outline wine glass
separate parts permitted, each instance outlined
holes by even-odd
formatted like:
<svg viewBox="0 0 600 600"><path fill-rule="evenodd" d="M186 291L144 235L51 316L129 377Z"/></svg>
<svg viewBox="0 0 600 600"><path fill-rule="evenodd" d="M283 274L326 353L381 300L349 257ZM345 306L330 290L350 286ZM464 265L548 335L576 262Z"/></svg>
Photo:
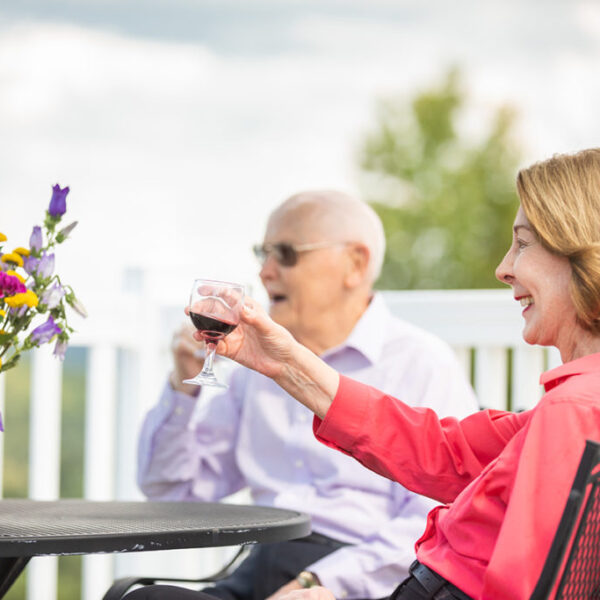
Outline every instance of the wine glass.
<svg viewBox="0 0 600 600"><path fill-rule="evenodd" d="M233 331L239 323L244 297L244 287L239 284L212 280L196 279L193 284L189 302L189 315L193 324L200 333L206 343L207 351L202 371L192 379L185 379L183 383L205 386L211 386L225 388L229 386L217 380L213 368L213 361L218 341Z"/></svg>

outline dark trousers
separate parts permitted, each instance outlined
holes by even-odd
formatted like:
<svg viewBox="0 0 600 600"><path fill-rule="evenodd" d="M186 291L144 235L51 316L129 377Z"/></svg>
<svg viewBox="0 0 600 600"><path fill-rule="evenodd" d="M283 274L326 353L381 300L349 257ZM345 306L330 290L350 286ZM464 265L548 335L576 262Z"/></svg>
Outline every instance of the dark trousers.
<svg viewBox="0 0 600 600"><path fill-rule="evenodd" d="M297 574L311 564L346 544L318 534L313 534L308 537L290 541L255 545L248 556L230 576L201 591L196 591L168 585L153 585L138 589L126 595L123 600L214 600L215 597L224 600L263 600L287 583L295 578Z"/></svg>

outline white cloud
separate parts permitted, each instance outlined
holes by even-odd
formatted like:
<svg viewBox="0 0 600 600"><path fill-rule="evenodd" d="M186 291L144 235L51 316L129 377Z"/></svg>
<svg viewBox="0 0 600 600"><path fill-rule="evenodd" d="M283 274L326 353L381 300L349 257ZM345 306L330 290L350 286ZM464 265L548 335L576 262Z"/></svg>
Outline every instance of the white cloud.
<svg viewBox="0 0 600 600"><path fill-rule="evenodd" d="M109 280L118 286L120 270L129 264L156 265L224 278L252 278L256 269L247 248L262 235L267 212L284 197L303 188L325 186L353 190L355 184L355 151L358 138L372 120L376 97L400 94L409 96L418 88L435 82L448 63L461 62L474 104L469 126L475 133L491 109L508 100L522 111L522 135L533 158L591 143L600 126L596 108L600 100L597 51L573 45L568 20L551 20L546 27L496 5L467 11L467 4L461 3L451 11L419 11L411 21L341 18L319 14L315 6L289 25L293 51L246 55L221 53L207 45L145 39L72 25L22 21L0 31L0 197L3 203L3 228L22 244L34 220L41 218L53 182L72 185L68 215L81 223L61 255L72 282L83 280L90 291ZM595 14L591 3L580 3L578 11L591 23ZM102 279L88 264L92 259L102 263ZM558 43L541 51L540 41L551 38ZM497 32L507 32L503 45Z"/></svg>
<svg viewBox="0 0 600 600"><path fill-rule="evenodd" d="M575 8L575 19L581 30L589 34L596 42L597 46L600 46L600 5L595 1L591 1L587 1L578 3Z"/></svg>

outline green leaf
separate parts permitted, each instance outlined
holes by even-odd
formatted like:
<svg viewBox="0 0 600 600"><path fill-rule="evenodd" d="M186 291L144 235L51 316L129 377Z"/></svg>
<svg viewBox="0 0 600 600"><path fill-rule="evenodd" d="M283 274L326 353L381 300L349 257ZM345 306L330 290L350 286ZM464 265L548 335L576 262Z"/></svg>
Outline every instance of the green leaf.
<svg viewBox="0 0 600 600"><path fill-rule="evenodd" d="M4 372L15 367L18 363L21 355L18 353L12 356L8 361L2 363L1 367L0 368L0 372Z"/></svg>

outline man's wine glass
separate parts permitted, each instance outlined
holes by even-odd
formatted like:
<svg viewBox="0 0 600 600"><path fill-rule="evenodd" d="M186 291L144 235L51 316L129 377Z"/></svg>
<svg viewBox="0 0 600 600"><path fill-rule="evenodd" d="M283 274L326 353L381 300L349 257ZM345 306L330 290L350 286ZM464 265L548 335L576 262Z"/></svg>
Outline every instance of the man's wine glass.
<svg viewBox="0 0 600 600"><path fill-rule="evenodd" d="M217 342L233 331L239 323L244 299L244 288L241 284L201 279L195 279L191 293L189 304L189 315L193 324L200 333L206 344L207 349L205 361L202 371L192 379L182 381L185 383L203 386L228 387L223 383L218 381L213 371L213 361Z"/></svg>

